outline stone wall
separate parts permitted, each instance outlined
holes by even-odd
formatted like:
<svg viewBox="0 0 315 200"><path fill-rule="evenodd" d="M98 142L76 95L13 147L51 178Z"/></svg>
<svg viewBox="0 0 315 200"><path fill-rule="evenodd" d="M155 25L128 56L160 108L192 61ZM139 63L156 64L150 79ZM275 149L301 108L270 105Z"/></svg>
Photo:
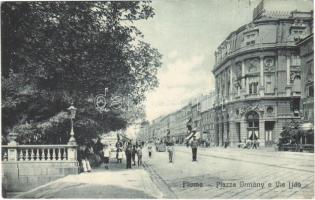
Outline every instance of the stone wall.
<svg viewBox="0 0 315 200"><path fill-rule="evenodd" d="M3 186L6 191L11 192L22 192L27 191L38 186L40 186L57 179L66 176L70 174L78 174L79 170L79 166L77 161L63 161L61 162L2 162L2 176Z"/></svg>

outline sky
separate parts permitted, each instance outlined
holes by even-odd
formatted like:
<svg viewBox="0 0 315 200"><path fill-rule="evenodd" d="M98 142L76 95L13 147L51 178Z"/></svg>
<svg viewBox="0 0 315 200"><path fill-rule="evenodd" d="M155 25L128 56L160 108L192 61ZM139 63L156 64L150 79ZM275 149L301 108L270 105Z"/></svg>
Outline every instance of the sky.
<svg viewBox="0 0 315 200"><path fill-rule="evenodd" d="M150 121L162 115L166 115L177 110L186 105L191 98L195 97L199 94L205 94L214 89L215 85L214 78L211 71L214 64L214 52L221 42L233 31L243 25L252 21L253 10L261 0L153 0L152 5L155 11L155 15L152 19L137 21L135 24L144 35L143 40L149 43L163 55L162 62L162 66L158 73L159 87L147 94L147 99L145 103L147 119Z"/></svg>
<svg viewBox="0 0 315 200"><path fill-rule="evenodd" d="M147 99L145 103L147 120L151 121L159 116L168 114L179 109L187 104L190 99L200 94L205 94L214 89L214 77L211 71L214 64L214 52L219 45L230 33L246 23L250 22L252 18L252 10L259 1L241 0L153 0L152 5L156 15L151 19L139 21L135 24L144 35L143 40L147 41L162 54L162 66L158 71L159 87L147 94Z"/></svg>

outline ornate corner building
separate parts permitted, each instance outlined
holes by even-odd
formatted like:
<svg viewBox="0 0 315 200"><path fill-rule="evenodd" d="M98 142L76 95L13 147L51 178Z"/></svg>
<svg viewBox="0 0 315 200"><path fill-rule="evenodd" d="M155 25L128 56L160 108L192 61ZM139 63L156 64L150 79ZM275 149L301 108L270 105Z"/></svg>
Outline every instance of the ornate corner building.
<svg viewBox="0 0 315 200"><path fill-rule="evenodd" d="M263 1L255 8L252 22L241 27L229 35L219 46L215 54L215 64L212 70L216 80L215 117L215 129L217 145L223 145L227 139L232 145L243 142L247 139L258 138L261 146L271 146L279 140L281 129L292 121L301 119L301 60L298 42L312 34L313 26L313 11L280 11L268 10L267 1Z"/></svg>

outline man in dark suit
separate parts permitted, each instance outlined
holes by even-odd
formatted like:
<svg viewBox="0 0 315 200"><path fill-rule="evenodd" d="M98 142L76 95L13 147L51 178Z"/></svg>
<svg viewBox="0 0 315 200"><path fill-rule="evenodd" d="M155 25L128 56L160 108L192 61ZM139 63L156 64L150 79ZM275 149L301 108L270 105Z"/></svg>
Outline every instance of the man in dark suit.
<svg viewBox="0 0 315 200"><path fill-rule="evenodd" d="M193 137L193 140L191 141L192 155L192 159L193 163L195 161L197 161L197 155L198 141L196 138L195 134Z"/></svg>

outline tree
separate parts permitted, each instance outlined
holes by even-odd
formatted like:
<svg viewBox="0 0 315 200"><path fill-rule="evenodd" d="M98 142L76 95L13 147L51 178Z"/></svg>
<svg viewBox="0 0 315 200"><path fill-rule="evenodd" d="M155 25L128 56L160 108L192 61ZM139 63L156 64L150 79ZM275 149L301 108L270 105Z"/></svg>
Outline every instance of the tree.
<svg viewBox="0 0 315 200"><path fill-rule="evenodd" d="M156 74L161 64L161 56L158 51L142 40L143 34L131 23L136 20L145 20L154 16L154 12L149 2L128 2L106 2L3 2L1 11L2 21L2 114L3 134L6 135L10 131L19 132L20 136L27 134L24 138L42 137L42 142L66 143L68 136L64 134L69 132L69 120L64 112L72 101L78 109L75 124L76 137L80 141L90 137L94 137L99 133L124 128L136 118L144 117L142 102L145 98L145 93L158 85ZM94 97L103 92L105 87L109 88L108 98L118 95L127 100L122 102L123 106L104 114L98 113L95 109L93 102ZM129 109L134 111L133 116L126 112L127 103Z"/></svg>
<svg viewBox="0 0 315 200"><path fill-rule="evenodd" d="M281 133L280 134L281 138L279 139L279 143L282 144L286 144L291 142L292 143L299 144L300 142L300 140L304 133L303 131L299 129L301 122L299 121L293 121L293 120L285 126L283 128Z"/></svg>

